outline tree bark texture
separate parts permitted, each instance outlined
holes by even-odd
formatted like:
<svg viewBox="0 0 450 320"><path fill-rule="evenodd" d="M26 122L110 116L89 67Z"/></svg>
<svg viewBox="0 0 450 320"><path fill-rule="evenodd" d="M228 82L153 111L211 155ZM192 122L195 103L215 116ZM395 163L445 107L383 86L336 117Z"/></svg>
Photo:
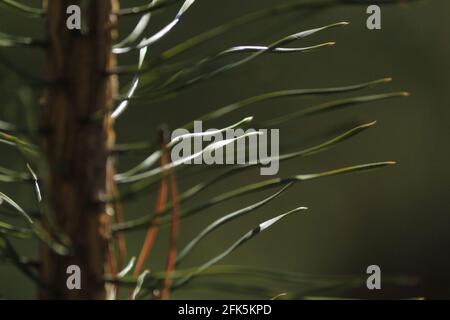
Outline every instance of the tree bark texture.
<svg viewBox="0 0 450 320"><path fill-rule="evenodd" d="M112 207L102 202L103 196L110 195L113 184L114 162L110 156L115 140L112 120L109 112L113 105L113 98L117 91L117 79L108 75L108 71L115 66L115 59L111 52L116 26L115 16L111 14L116 8L115 0L90 0L87 9L83 13L87 28L86 33L79 30L68 30L66 23L68 16L66 12L68 5L80 5L81 1L71 0L48 0L46 4L47 8L47 23L48 45L46 53L46 77L51 83L44 97L42 118L43 140L48 173L45 182L50 211L61 233L67 236L71 243L72 252L67 256L58 255L45 246L41 249L42 273L43 280L54 292L41 290L41 299L106 299L106 291L102 278L107 267L108 251L108 242L110 238L110 225L113 213ZM81 270L81 290L69 290L65 284L69 275L65 272L70 265L78 265Z"/></svg>

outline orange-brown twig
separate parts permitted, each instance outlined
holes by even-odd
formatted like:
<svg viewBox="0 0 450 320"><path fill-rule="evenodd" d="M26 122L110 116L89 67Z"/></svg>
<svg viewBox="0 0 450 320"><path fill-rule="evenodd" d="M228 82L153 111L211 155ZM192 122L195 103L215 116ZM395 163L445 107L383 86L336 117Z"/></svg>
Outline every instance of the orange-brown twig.
<svg viewBox="0 0 450 320"><path fill-rule="evenodd" d="M113 241L109 241L108 248L108 263L110 270L108 271L112 274L117 274L123 268L125 264L126 254L126 243L125 234L122 232L117 232L111 240L117 240L117 245L118 253L116 258L115 247ZM123 223L125 219L122 206L119 202L115 202L112 206L114 213L114 218L116 223ZM119 192L118 188L116 184L113 180L109 180L108 190L114 198L119 198ZM107 169L111 171L111 176L115 176L115 172L114 167L110 165ZM119 293L119 285L113 287L115 291L115 297L117 297Z"/></svg>
<svg viewBox="0 0 450 320"><path fill-rule="evenodd" d="M107 251L107 260L108 264L107 265L109 270L107 271L111 274L116 274L117 272L117 268L116 261L112 244L111 242L108 246Z"/></svg>
<svg viewBox="0 0 450 320"><path fill-rule="evenodd" d="M117 261L115 257L113 245L114 244L110 241L108 245L107 252L107 270L109 273L114 275L117 274ZM110 290L114 290L114 298L116 299L118 294L119 286L108 284L110 287L109 291Z"/></svg>
<svg viewBox="0 0 450 320"><path fill-rule="evenodd" d="M170 230L169 249L167 259L166 268L166 272L165 276L163 289L161 295L161 299L166 300L170 297L170 289L172 282L171 276L175 268L177 252L177 245L179 222L179 202L178 193L175 175L173 171L169 171L169 178L170 192L172 204L171 228Z"/></svg>
<svg viewBox="0 0 450 320"><path fill-rule="evenodd" d="M115 235L117 242L118 249L118 253L117 264L119 272L125 265L125 261L127 252L126 245L126 241L124 232L117 232ZM118 202L115 202L114 206L115 218L117 224L124 223L125 219L122 205ZM112 185L112 193L113 197L119 197L118 187L114 182Z"/></svg>
<svg viewBox="0 0 450 320"><path fill-rule="evenodd" d="M137 278L141 273L144 268L145 263L154 245L155 240L158 232L158 224L156 223L150 226L148 230L141 250L136 265L133 276ZM163 176L160 185L159 189L158 196L155 208L155 216L158 217L164 210L166 206L168 189L167 186L167 181L165 176ZM160 162L160 166L162 167L168 164L169 160L165 147L166 141L164 131L161 136L161 147L162 153Z"/></svg>
<svg viewBox="0 0 450 320"><path fill-rule="evenodd" d="M134 272L134 276L137 278L142 271L146 260L149 254L153 247L154 243L158 230L158 225L154 224L149 228L143 245L138 258ZM157 216L165 209L165 205L167 198L167 183L164 178L161 182L157 202L155 210Z"/></svg>

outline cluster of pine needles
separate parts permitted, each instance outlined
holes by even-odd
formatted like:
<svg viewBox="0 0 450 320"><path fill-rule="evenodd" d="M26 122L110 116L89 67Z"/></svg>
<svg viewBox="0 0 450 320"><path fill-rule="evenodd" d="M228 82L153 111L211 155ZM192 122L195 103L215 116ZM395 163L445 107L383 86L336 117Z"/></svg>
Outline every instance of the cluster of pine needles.
<svg viewBox="0 0 450 320"><path fill-rule="evenodd" d="M189 206L184 204L220 181L258 166L254 164L233 166L181 192L177 189L177 176L189 170L186 164L170 161L170 149L174 142L169 140L167 130L161 128L158 139L152 142L145 141L116 145L113 156L148 153L147 157L135 167L114 176L118 186L104 200L114 204L116 221L112 228L113 235L109 252L109 271L104 280L112 293L109 299L117 299L119 287L129 288L125 295L133 299L168 299L174 291L195 289L195 278L242 279L235 281L208 283L209 290L227 291L255 298L305 298L321 293L333 294L343 290L365 286L365 276L317 276L249 267L218 265L221 260L258 235L282 220L306 211L305 207L299 206L260 223L236 240L224 251L192 269L181 269L180 266L193 250L213 232L277 199L294 185L325 177L371 170L393 165L394 161L360 164L315 173L301 174L283 178L275 177L241 186ZM196 61L178 59L182 54L230 31L257 21L265 20L300 11L310 11L342 5L367 5L365 1L323 0L285 2L274 7L250 13L208 30L154 56L148 51L175 28L182 28L182 20L196 5L196 0L154 0L140 6L120 9L116 14L119 19L138 17L136 26L131 33L113 46L113 54L136 54L138 61L135 65L119 66L110 72L120 77L131 75L131 82L124 86L120 95L115 98L116 104L110 115L117 122L136 101L149 104L176 97L182 92L268 54L284 55L311 52L333 46L335 42L327 42L305 47L292 46L305 38L346 26L349 22L339 22L284 36L269 44L239 45L200 58ZM41 192L40 162L42 155L39 145L39 126L22 127L11 122L0 120L0 142L18 151L25 163L23 172L0 166L0 181L4 183L28 183L33 185L38 211L23 208L9 196L0 192L0 215L7 219L0 222L0 253L3 261L14 265L29 278L41 286L45 286L39 277L39 262L21 255L16 249L13 242L19 239L38 239L59 254L70 254L70 244L63 234L51 234L41 225L40 216L49 214L45 193ZM197 119L207 123L265 101L304 96L325 96L333 94L347 93L388 84L392 79L382 78L361 83L322 88L281 90L252 97L215 109ZM225 215L210 224L179 250L178 233L182 221L223 202L263 190L275 189L274 193L259 201ZM260 124L266 128L280 127L303 118L348 107L381 100L408 96L407 92L388 92L336 99L301 109L272 119ZM317 145L277 156L279 162L310 156L329 149L360 134L374 126L374 122L359 124ZM161 226L170 227L169 246L165 269L159 272L145 270L158 233ZM126 220L121 203L149 193L149 189L156 191L157 197L153 212L142 215L139 219ZM0 62L3 69L18 78L37 94L50 83L22 69L16 64L0 54ZM47 40L7 34L0 32L0 47L29 47L45 48ZM36 19L45 18L45 9L28 6L15 0L0 0L0 7ZM127 231L147 229L140 253L128 262L125 235ZM146 36L147 28L153 15L178 5L177 14L154 34ZM410 284L407 278L385 277L384 282L400 285ZM253 121L253 117L246 118L223 129L241 127ZM17 215L25 224L10 223ZM181 128L192 129L193 122L183 124ZM296 288L288 292L282 288L290 286ZM260 285L260 279L271 284ZM397 3L393 0L385 3Z"/></svg>

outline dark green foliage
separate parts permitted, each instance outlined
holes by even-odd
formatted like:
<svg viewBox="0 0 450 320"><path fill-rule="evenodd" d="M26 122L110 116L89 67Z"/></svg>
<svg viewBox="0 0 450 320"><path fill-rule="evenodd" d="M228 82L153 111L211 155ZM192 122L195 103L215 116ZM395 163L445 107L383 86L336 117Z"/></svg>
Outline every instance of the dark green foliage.
<svg viewBox="0 0 450 320"><path fill-rule="evenodd" d="M265 54L276 54L282 59L283 55L310 52L332 46L334 42L327 42L305 47L287 47L293 43L320 32L346 32L335 27L346 26L347 22L340 22L285 36L270 44L254 46L235 46L211 55L200 57L195 61L174 61L183 53L234 28L242 28L247 24L257 20L268 19L296 10L315 10L346 3L352 4L367 3L363 1L295 1L249 14L207 31L163 52L158 56L147 59L152 53L146 49L153 46L175 27L182 28L181 22L183 17L198 4L193 0L160 0L147 3L137 7L121 9L117 14L119 19L134 15L142 16L133 32L113 48L115 54L136 53L139 57L139 63L131 66L121 66L110 72L121 76L129 74L133 75L132 81L123 87L124 94L116 98L118 108L112 111L113 118L117 118L136 101L154 102L163 99L169 99L201 82L231 71ZM46 195L40 192L40 176L44 175L40 148L36 143L41 132L35 128L24 128L0 118L0 143L5 144L20 154L24 162L21 170L0 167L0 181L6 183L26 183L34 188L39 214L30 214L8 196L0 192L0 216L8 220L0 221L0 250L2 262L12 263L29 278L42 287L38 274L28 258L20 256L9 240L18 238L44 242L60 254L68 254L71 246L55 228L53 234L48 234L40 224L39 215L51 215L46 209ZM178 290L189 290L196 289L194 278L210 278L234 275L244 276L245 281L204 284L214 290L229 290L232 282L233 289L250 297L269 298L279 295L268 286L253 283L254 278L262 279L282 286L286 283L296 283L297 289L285 297L292 298L305 297L319 289L334 294L332 290L365 285L364 280L359 276L343 277L321 277L242 267L213 266L262 231L289 215L306 208L298 207L261 224L238 239L230 239L231 246L218 256L206 259L204 264L189 270L178 270L171 276L175 279L172 288ZM200 241L220 227L256 210L269 202L274 201L293 184L330 176L371 170L393 165L393 160L352 166L308 174L300 174L285 178L277 177L261 181L230 187L230 191L213 196L205 201L194 201L193 205L184 207L184 203L216 183L258 165L235 166L183 191L179 199L183 207L179 215L182 220L228 200L262 190L281 187L276 193L256 203L225 215L206 227L181 250L177 260L178 266ZM117 157L123 154L148 152L149 156L137 166L115 176L121 188L120 197L105 197L104 201L116 202L135 199L145 192L155 191L162 178L170 171L184 172L188 167L178 162L160 167L159 163L162 153L154 144L143 141L116 146ZM327 88L300 89L276 91L248 98L216 109L198 118L206 122L217 119L252 105L271 100L278 104L278 99L305 96L325 96L331 94L347 93L391 82L390 77L363 83ZM295 121L302 117L315 115L324 112L333 112L341 108L390 98L407 96L405 91L341 98L298 110L261 123L261 127L291 126L295 128ZM135 287L133 297L150 297L154 289L160 289L165 273L144 271L136 280L127 275L135 263L133 258L127 267L117 275L105 275L105 281L129 287ZM277 158L280 161L314 155L351 138L371 127L375 122L353 127L339 135L318 145L302 150L283 154ZM153 214L143 214L141 218L114 225L113 232L118 233L151 226L170 224L169 214L172 208L169 203L158 218ZM147 25L151 21L148 13L158 11L177 4L181 7L174 19L152 36L144 36ZM45 47L45 41L0 32L0 47ZM32 18L44 18L46 13L40 8L33 8L16 1L0 0L1 6ZM50 85L26 73L8 62L0 56L0 61L14 73L30 81L32 87ZM232 126L242 126L253 120L251 116ZM392 278L391 284L411 284L398 278ZM26 223L13 218L14 223L8 222L15 213ZM187 123L183 127L192 130L192 123ZM349 82L343 79L342 84Z"/></svg>

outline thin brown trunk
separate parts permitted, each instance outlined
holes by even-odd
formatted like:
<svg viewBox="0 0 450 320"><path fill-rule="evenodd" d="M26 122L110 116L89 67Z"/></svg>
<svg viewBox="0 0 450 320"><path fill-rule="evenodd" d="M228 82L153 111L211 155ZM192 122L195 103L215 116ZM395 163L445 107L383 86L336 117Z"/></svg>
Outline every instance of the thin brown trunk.
<svg viewBox="0 0 450 320"><path fill-rule="evenodd" d="M66 26L67 14L67 7L80 2L72 0L47 0L47 28L49 44L46 55L46 75L54 84L48 90L45 96L43 114L43 127L45 131L43 142L47 158L48 172L46 183L51 211L59 228L70 239L73 252L68 256L59 256L46 247L42 248L42 274L44 281L57 293L41 292L41 298L76 299L104 299L106 295L105 287L101 280L107 266L108 256L108 241L110 234L111 208L101 202L102 196L110 194L114 170L113 160L109 156L115 140L111 117L107 113L112 106L117 87L116 78L105 74L115 65L115 60L111 52L115 23L112 13L115 0L92 0L85 16L89 30L82 35L79 30L68 30ZM66 283L67 277L66 270L69 265L78 265L81 269L81 290L68 290ZM94 116L101 114L100 119L94 120Z"/></svg>

